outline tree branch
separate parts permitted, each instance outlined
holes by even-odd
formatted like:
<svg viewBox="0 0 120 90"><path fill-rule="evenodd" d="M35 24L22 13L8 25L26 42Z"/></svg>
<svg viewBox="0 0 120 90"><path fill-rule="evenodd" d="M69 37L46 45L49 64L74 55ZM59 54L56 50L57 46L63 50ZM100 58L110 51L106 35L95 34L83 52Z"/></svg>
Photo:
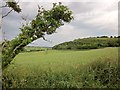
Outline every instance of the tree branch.
<svg viewBox="0 0 120 90"><path fill-rule="evenodd" d="M0 7L1 8L8 7L7 4L5 5Z"/></svg>
<svg viewBox="0 0 120 90"><path fill-rule="evenodd" d="M11 56L15 54L15 51L24 43L19 44L21 45L16 46L16 47L11 54Z"/></svg>
<svg viewBox="0 0 120 90"><path fill-rule="evenodd" d="M48 42L53 43L49 40L48 40L43 36L42 36L43 40L47 41Z"/></svg>
<svg viewBox="0 0 120 90"><path fill-rule="evenodd" d="M7 14L2 16L2 18L6 17L7 15L13 11L13 9L11 9Z"/></svg>

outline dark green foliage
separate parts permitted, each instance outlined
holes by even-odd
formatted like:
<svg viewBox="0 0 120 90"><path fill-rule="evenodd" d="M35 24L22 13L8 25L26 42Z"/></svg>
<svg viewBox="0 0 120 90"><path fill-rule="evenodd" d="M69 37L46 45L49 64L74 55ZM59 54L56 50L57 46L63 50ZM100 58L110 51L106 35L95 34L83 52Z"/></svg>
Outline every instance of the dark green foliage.
<svg viewBox="0 0 120 90"><path fill-rule="evenodd" d="M108 38L108 36L102 36L99 38Z"/></svg>
<svg viewBox="0 0 120 90"><path fill-rule="evenodd" d="M21 13L21 9L17 2L13 0L13 1L8 2L10 1L6 2L8 6L9 7L13 9L15 11L19 13L20 11Z"/></svg>
<svg viewBox="0 0 120 90"><path fill-rule="evenodd" d="M8 66L13 59L18 53L22 51L24 47L33 41L39 38L43 38L45 41L44 35L47 34L51 34L55 33L56 29L65 24L64 23L64 22L68 22L68 23L73 19L72 12L73 11L69 10L70 9L66 7L68 6L65 6L60 3L57 5L58 4L53 4L53 8L50 10L45 10L43 7L42 9L39 7L38 13L34 20L33 20L29 23L28 23L25 25L24 25L20 28L21 32L16 38L10 41L6 41L2 43L2 67L3 69ZM10 7L14 8L14 6L12 6L16 3L12 2L6 2L8 3ZM19 7L18 5L16 8ZM18 11L19 13L19 10Z"/></svg>
<svg viewBox="0 0 120 90"><path fill-rule="evenodd" d="M119 47L120 45L118 37L114 38L109 38L106 36L101 37L97 38L99 37L92 37L94 38L90 37L90 38L76 39L73 41L62 43L54 46L53 49L64 49L62 50L67 49L96 49L106 47Z"/></svg>
<svg viewBox="0 0 120 90"><path fill-rule="evenodd" d="M94 75L93 80L97 81L102 85L105 87L110 88L118 88L120 84L120 75L119 77L120 73L120 67L118 65L118 61L116 60L112 60L114 61L110 60L112 59L106 58L106 60L100 60L93 62L89 65L90 67L89 66L89 71L93 73Z"/></svg>

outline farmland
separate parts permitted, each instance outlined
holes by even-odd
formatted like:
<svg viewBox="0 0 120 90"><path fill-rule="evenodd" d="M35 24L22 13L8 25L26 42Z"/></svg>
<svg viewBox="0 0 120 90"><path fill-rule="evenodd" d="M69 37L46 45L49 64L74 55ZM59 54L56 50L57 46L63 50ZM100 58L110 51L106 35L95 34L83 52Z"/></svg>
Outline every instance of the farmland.
<svg viewBox="0 0 120 90"><path fill-rule="evenodd" d="M102 87L118 87L118 82L120 82L117 76L117 74L119 71L118 67L117 69L118 53L118 47L109 47L107 48L96 49L90 50L51 50L32 52L23 52L19 54L16 56L11 64L5 71L6 76L8 79L8 80L4 82L10 82L9 85L9 87L14 88L74 88L80 88L89 87L93 88ZM8 84L6 83L5 84L7 88L7 86ZM111 78L108 76L112 76Z"/></svg>
<svg viewBox="0 0 120 90"><path fill-rule="evenodd" d="M35 52L25 53L21 53L15 58L13 62L18 66L27 65L31 66L33 68L35 66L41 67L42 69L46 68L61 69L61 67L64 67L65 70L65 66L68 70L70 66L74 66L73 67L77 65L78 64L80 65L89 63L97 59L99 59L103 57L104 59L104 57L114 59L118 58L117 57L117 48L106 48L104 49L96 49L92 50L76 51L62 51L52 50L40 52ZM58 71L57 69L56 71Z"/></svg>

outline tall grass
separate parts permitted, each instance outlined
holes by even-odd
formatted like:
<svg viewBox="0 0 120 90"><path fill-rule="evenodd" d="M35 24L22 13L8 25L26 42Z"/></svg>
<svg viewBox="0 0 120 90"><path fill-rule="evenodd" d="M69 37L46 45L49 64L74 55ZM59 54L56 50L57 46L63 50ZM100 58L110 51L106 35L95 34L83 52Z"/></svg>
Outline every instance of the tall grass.
<svg viewBox="0 0 120 90"><path fill-rule="evenodd" d="M37 67L32 70L28 69L28 67L21 68L21 70L17 71L13 66L13 71L10 71L6 70L3 75L5 81L3 81L3 85L4 87L15 88L118 88L120 84L120 76L119 78L120 73L120 69L117 65L117 60L114 60L114 61L109 58L104 58L104 60L102 59L100 59L91 63L87 65L79 66L75 69L76 68L72 69L71 68L71 72L54 72L50 69L46 71L43 71L39 69L37 69Z"/></svg>
<svg viewBox="0 0 120 90"><path fill-rule="evenodd" d="M69 60L65 60L65 64L56 61L56 63L53 63L54 60L50 62L48 65L47 61L44 60L44 62L41 61L41 63L35 65L35 63L34 62L32 66L30 61L29 65L25 64L27 63L20 62L24 65L18 66L21 64L15 63L17 64L13 64L9 67L3 73L3 87L6 88L119 88L120 82L120 69L118 66L118 57L114 56L111 56L115 54L110 55L110 57L106 56L100 58L93 58L96 59L89 62L82 64L80 64L80 62L75 63L69 62ZM96 55L94 51L88 51L90 52L89 55L93 54ZM112 52L115 50L111 49L109 50L107 49L110 53L110 50ZM69 52L73 54L70 54L74 56L74 54L73 52ZM97 50L97 52L101 52L101 50ZM87 52L86 56L88 54ZM83 53L82 50L81 52ZM54 51L53 54L54 56ZM106 49L104 50L106 51ZM68 51L67 53L69 53ZM52 55L51 53L50 55ZM85 59L84 57L83 59ZM87 57L86 59L88 59ZM48 61L49 63L49 59ZM68 63L66 62L68 61ZM60 53L59 54L60 56ZM19 60L18 61L19 63ZM42 66L39 66L40 65ZM47 66L44 66L45 65Z"/></svg>

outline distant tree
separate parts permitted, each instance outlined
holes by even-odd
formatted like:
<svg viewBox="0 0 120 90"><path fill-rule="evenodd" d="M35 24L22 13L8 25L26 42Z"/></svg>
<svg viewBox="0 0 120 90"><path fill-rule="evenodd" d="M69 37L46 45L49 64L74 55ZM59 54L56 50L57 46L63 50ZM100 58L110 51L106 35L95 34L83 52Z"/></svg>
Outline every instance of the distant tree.
<svg viewBox="0 0 120 90"><path fill-rule="evenodd" d="M117 37L120 38L120 36Z"/></svg>
<svg viewBox="0 0 120 90"><path fill-rule="evenodd" d="M113 36L110 36L110 38L113 38Z"/></svg>
<svg viewBox="0 0 120 90"><path fill-rule="evenodd" d="M39 38L44 38L42 39L47 40L43 37L47 34L50 35L56 32L56 29L59 28L59 27L64 25L64 22L69 23L73 19L72 12L68 7L63 5L60 2L59 4L53 3L53 8L49 10L44 10L46 9L39 7L41 6L38 6L39 10L38 8L38 13L35 18L34 20L33 20L29 23L27 23L20 28L21 32L16 38L10 41L6 41L2 43L2 67L3 69L7 67L11 62L16 55L22 51L24 47L33 41ZM16 8L15 10L17 11ZM18 11L19 13L19 10Z"/></svg>
<svg viewBox="0 0 120 90"><path fill-rule="evenodd" d="M114 38L117 38L117 36L114 36Z"/></svg>
<svg viewBox="0 0 120 90"><path fill-rule="evenodd" d="M101 38L108 38L108 36L101 36Z"/></svg>

